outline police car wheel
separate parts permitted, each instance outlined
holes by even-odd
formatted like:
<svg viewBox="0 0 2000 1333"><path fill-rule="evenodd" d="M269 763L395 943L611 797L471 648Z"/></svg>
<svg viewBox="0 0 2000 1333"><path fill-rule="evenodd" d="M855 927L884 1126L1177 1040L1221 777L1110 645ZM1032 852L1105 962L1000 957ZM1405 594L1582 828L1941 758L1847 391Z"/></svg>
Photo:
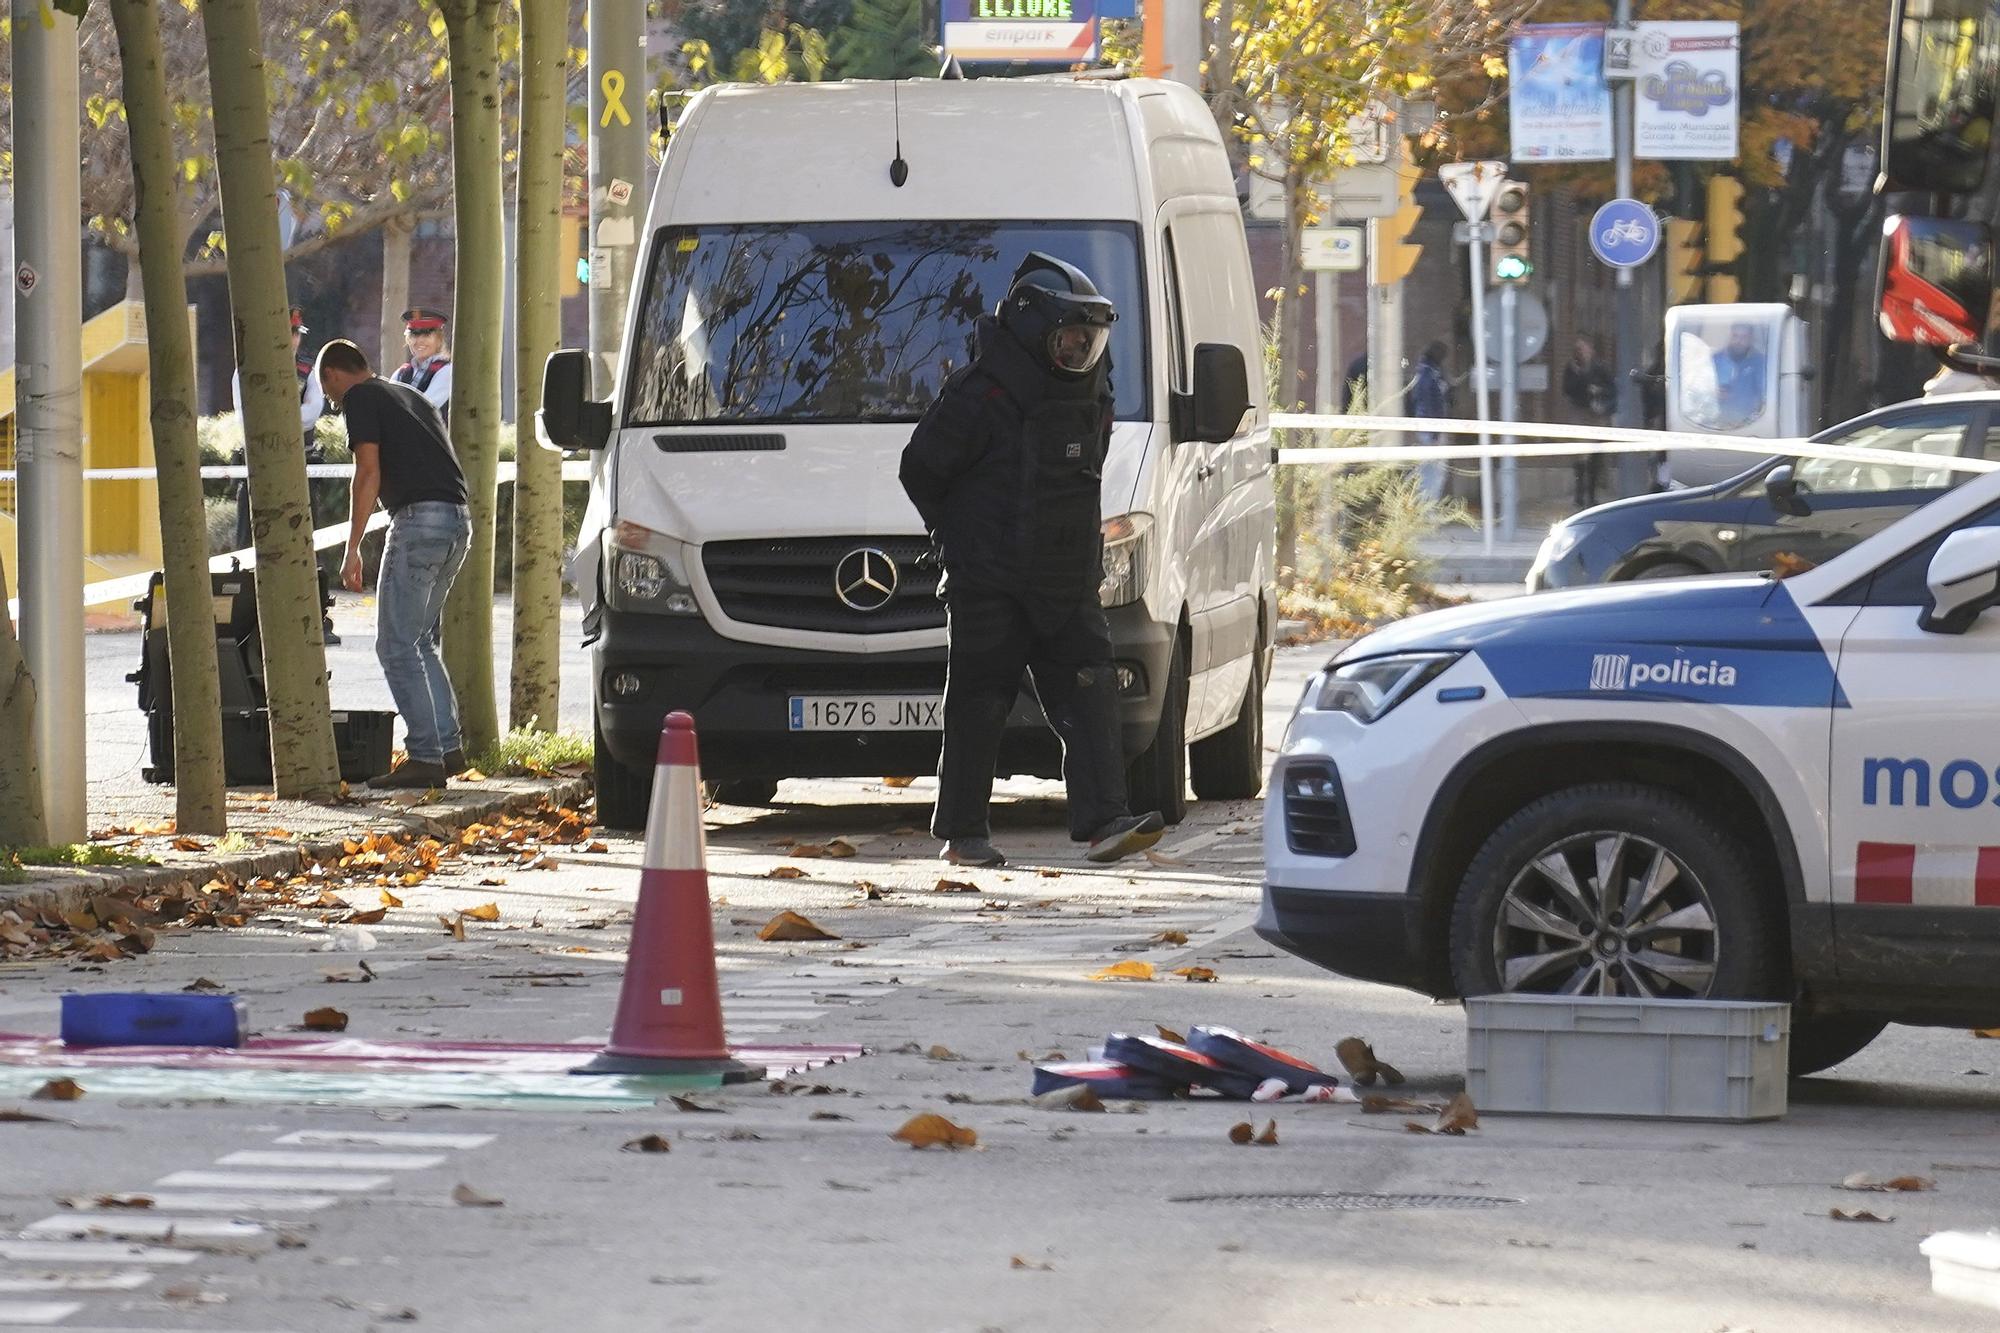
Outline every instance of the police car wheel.
<svg viewBox="0 0 2000 1333"><path fill-rule="evenodd" d="M1727 829L1696 805L1668 791L1627 784L1596 784L1559 792L1535 801L1503 824L1485 843L1461 881L1452 929L1452 969L1461 995L1508 992L1648 998L1782 998L1784 968L1774 952L1777 933L1750 855Z"/></svg>
<svg viewBox="0 0 2000 1333"><path fill-rule="evenodd" d="M650 806L653 774L651 770L640 773L626 767L613 756L600 731L596 731L593 775L597 805L597 822L604 827L623 830L644 830Z"/></svg>
<svg viewBox="0 0 2000 1333"><path fill-rule="evenodd" d="M1851 1015L1795 1016L1789 1040L1789 1072L1794 1077L1820 1072L1843 1063L1871 1043L1887 1027L1887 1020Z"/></svg>

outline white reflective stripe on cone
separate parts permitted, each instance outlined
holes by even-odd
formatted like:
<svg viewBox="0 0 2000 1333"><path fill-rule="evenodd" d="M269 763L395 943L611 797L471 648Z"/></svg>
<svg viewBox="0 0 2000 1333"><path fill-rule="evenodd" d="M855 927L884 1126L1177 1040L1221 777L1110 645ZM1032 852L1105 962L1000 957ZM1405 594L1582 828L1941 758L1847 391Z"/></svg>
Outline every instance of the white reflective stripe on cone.
<svg viewBox="0 0 2000 1333"><path fill-rule="evenodd" d="M699 770L693 766L659 765L656 771L642 870L705 870L705 845Z"/></svg>

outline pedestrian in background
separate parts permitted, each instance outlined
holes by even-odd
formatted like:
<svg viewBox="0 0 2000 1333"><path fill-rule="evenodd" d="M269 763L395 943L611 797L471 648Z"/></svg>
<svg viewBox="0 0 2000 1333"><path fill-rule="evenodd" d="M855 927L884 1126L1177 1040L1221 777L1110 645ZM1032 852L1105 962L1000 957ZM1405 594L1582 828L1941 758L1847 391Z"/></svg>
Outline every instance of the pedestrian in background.
<svg viewBox="0 0 2000 1333"><path fill-rule="evenodd" d="M346 340L333 340L319 353L318 376L328 398L345 415L354 462L349 533L342 573L343 586L358 593L363 587L362 539L378 498L391 517L378 576L376 653L406 729L406 761L370 785L392 788L443 788L449 776L466 770L456 697L440 655L445 599L466 555L472 533L465 480L438 411L416 388L375 377L361 348Z"/></svg>
<svg viewBox="0 0 2000 1333"><path fill-rule="evenodd" d="M1452 415L1450 382L1445 366L1449 351L1443 341L1433 341L1423 350L1412 382L1410 416L1422 418L1446 419ZM1444 498L1447 477L1447 464L1442 460L1418 464L1420 492L1428 499L1435 501ZM1443 433L1418 431L1415 438L1420 445L1437 446L1444 444Z"/></svg>
<svg viewBox="0 0 2000 1333"><path fill-rule="evenodd" d="M1572 357L1564 369L1562 383L1564 397L1580 415L1582 425L1607 425L1616 412L1617 400L1615 382L1609 367L1598 357L1596 345L1588 336L1579 336L1574 340ZM1573 464L1574 502L1578 509L1595 504L1602 475L1603 455L1585 454L1577 457Z"/></svg>
<svg viewBox="0 0 2000 1333"><path fill-rule="evenodd" d="M1033 252L1019 266L995 316L978 318L974 362L949 376L902 454L900 479L942 556L948 619L948 660L943 739L932 833L945 841L943 859L955 865L1001 866L1006 858L991 843L989 805L1003 733L1026 669L1050 725L1061 739L1071 839L1089 843L1088 860L1107 863L1154 845L1165 830L1160 813L1135 816L1129 810L1109 625L1098 596L1102 581L1101 478L1114 416L1106 348L1116 311L1081 271L1059 259Z"/></svg>
<svg viewBox="0 0 2000 1333"><path fill-rule="evenodd" d="M452 379L452 365L446 346L447 317L439 310L418 306L403 311L408 359L391 375L391 381L412 387L434 406L448 428Z"/></svg>

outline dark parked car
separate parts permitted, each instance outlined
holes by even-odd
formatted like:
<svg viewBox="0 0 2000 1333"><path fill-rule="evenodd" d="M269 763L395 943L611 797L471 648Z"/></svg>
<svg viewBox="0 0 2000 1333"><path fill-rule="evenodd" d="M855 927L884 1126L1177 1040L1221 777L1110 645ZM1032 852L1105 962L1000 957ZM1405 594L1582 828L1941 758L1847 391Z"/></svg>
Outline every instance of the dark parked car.
<svg viewBox="0 0 2000 1333"><path fill-rule="evenodd" d="M1526 579L1529 591L1638 579L1807 567L1831 559L1973 474L1932 466L1773 457L1724 482L1612 502L1582 511L1551 528ZM1884 408L1821 432L1814 441L1921 455L1963 455L2000 461L2000 393L1977 393L1937 398Z"/></svg>

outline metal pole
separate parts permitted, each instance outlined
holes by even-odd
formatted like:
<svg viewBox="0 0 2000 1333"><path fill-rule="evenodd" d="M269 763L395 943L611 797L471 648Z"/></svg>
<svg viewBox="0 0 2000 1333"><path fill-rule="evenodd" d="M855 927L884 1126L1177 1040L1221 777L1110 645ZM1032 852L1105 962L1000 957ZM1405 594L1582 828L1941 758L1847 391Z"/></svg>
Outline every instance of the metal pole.
<svg viewBox="0 0 2000 1333"><path fill-rule="evenodd" d="M1518 285L1510 282L1500 286L1500 420L1511 423L1519 420L1519 366ZM1510 456L1500 462L1500 540L1511 542L1517 536L1519 515L1518 460ZM1515 444L1516 438L1511 431L1501 435L1502 444Z"/></svg>
<svg viewBox="0 0 2000 1333"><path fill-rule="evenodd" d="M61 844L87 837L83 616L83 532L81 393L81 265L77 221L81 214L77 21L38 0L13 0L15 177L16 450L19 473L18 527L21 645L39 694L36 725L50 838Z"/></svg>
<svg viewBox="0 0 2000 1333"><path fill-rule="evenodd" d="M1385 245L1399 243L1401 238L1389 236L1384 219L1370 219L1367 225L1370 266L1367 392L1371 412L1386 416L1401 415L1405 383L1404 364L1404 330L1401 281L1382 283L1371 281L1381 275L1379 257ZM1403 147L1400 135L1390 134L1385 163L1392 170L1401 170ZM1391 448L1403 442L1398 432L1376 432L1375 444Z"/></svg>
<svg viewBox="0 0 2000 1333"><path fill-rule="evenodd" d="M1166 31L1164 45L1165 77L1200 92L1202 88L1201 64L1206 53L1203 30L1203 0L1166 0Z"/></svg>
<svg viewBox="0 0 2000 1333"><path fill-rule="evenodd" d="M1643 425L1639 387L1632 374L1641 362L1639 297L1632 268L1621 268L1616 271L1616 314L1613 374L1616 397L1615 424L1628 429ZM1634 87L1631 79L1621 79L1613 85L1613 128L1615 163L1615 191L1618 198L1631 198L1633 165ZM1650 460L1639 454L1620 454L1616 464L1619 495L1636 495L1649 489L1646 479ZM1616 0L1614 19L1616 26L1629 27L1632 21L1631 0Z"/></svg>
<svg viewBox="0 0 2000 1333"><path fill-rule="evenodd" d="M1471 272L1472 331L1476 412L1478 421L1485 423L1490 420L1488 365L1485 331L1485 267L1482 233L1486 224L1480 221L1469 228L1469 260ZM1493 553L1495 540L1492 459L1483 456L1480 461L1480 514L1483 550L1488 556ZM1489 433L1482 430L1478 437L1482 449L1490 443Z"/></svg>
<svg viewBox="0 0 2000 1333"><path fill-rule="evenodd" d="M588 7L589 291L590 348L596 368L594 396L605 399L611 396L637 252L638 226L648 203L643 196L648 154L646 95L649 84L645 45L645 0L591 0Z"/></svg>
<svg viewBox="0 0 2000 1333"><path fill-rule="evenodd" d="M1336 376L1339 372L1338 350L1339 332L1336 295L1336 274L1322 271L1315 275L1316 411L1322 415L1334 412L1336 404Z"/></svg>

